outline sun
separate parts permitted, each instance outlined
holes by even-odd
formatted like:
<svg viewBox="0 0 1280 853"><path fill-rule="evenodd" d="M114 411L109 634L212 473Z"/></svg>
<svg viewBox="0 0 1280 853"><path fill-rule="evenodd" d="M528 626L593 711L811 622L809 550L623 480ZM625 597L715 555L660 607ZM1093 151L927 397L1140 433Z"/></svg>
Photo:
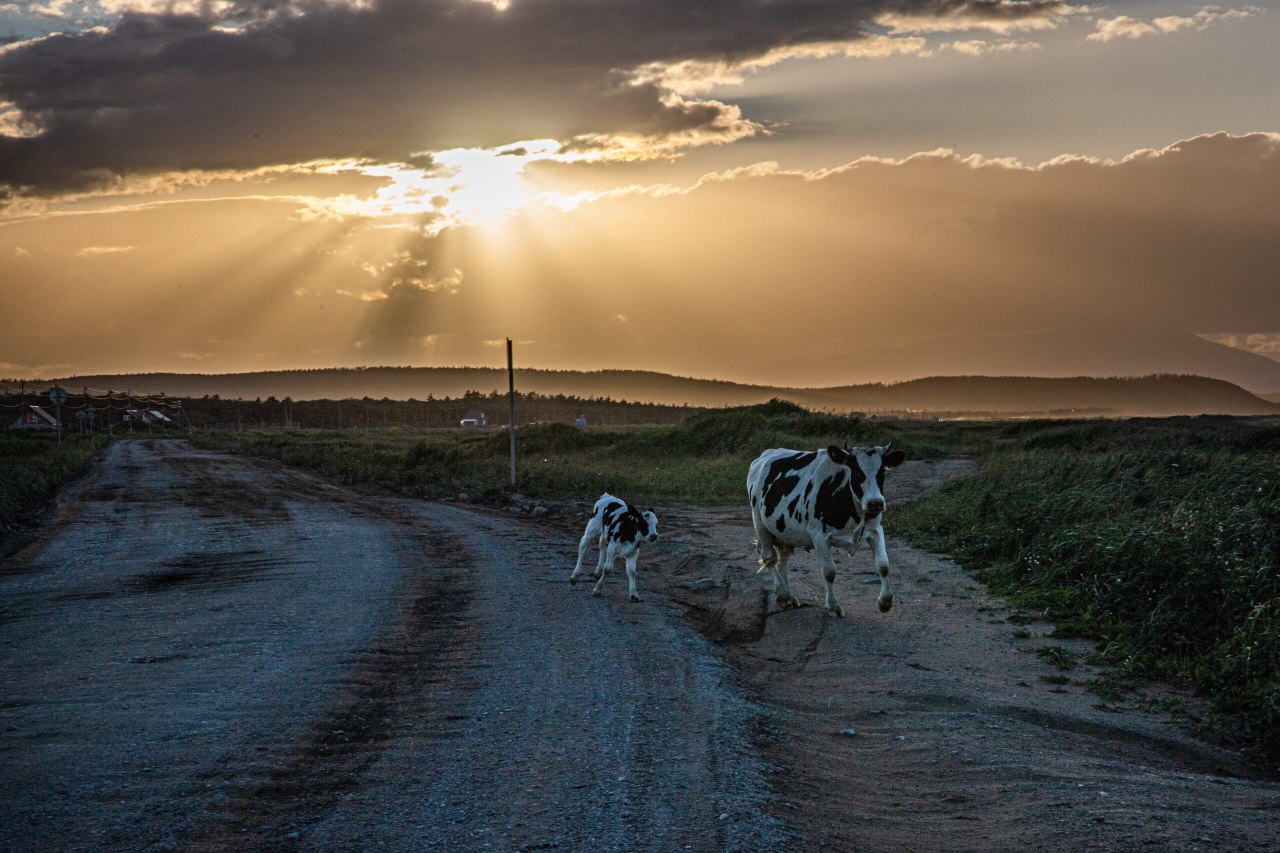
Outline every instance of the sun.
<svg viewBox="0 0 1280 853"><path fill-rule="evenodd" d="M436 164L447 172L443 209L446 213L470 222L489 223L537 201L539 194L530 190L522 175L526 164L540 153L531 151L525 144L497 151L486 149L455 149L441 152L434 157Z"/></svg>
<svg viewBox="0 0 1280 853"><path fill-rule="evenodd" d="M563 207L568 201L556 192L533 189L523 176L526 166L533 160L566 159L555 140L538 140L514 143L500 148L461 148L422 153L423 160L429 157L430 165L423 167L405 164L362 164L358 169L365 174L382 178L386 182L372 196L361 200L347 199L348 204L361 209L347 212L376 216L431 215L430 231L460 225L489 225L530 205L549 204Z"/></svg>

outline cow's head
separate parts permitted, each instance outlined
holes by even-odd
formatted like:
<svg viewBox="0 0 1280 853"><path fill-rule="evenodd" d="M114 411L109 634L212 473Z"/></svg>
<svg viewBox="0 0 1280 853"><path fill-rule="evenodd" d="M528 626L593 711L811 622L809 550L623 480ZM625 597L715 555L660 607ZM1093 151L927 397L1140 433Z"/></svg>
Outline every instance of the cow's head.
<svg viewBox="0 0 1280 853"><path fill-rule="evenodd" d="M658 527L657 529L658 520L656 515L651 508L643 512L643 516L647 524L647 533L645 537L649 542L657 541L658 537Z"/></svg>
<svg viewBox="0 0 1280 853"><path fill-rule="evenodd" d="M843 448L832 445L827 451L830 458L838 464L847 466L851 470L853 495L861 502L864 518L874 518L884 511L885 501L882 489L886 470L899 466L905 461L905 453L900 450L890 450L891 445L882 446L858 446Z"/></svg>

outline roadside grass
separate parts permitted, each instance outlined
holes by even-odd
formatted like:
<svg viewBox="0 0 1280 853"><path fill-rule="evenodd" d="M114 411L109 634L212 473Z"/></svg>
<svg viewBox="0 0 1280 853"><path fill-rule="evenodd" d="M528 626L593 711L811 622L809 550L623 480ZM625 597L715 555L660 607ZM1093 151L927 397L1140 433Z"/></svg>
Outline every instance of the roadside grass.
<svg viewBox="0 0 1280 853"><path fill-rule="evenodd" d="M59 487L82 472L92 457L106 442L105 438L82 439L65 437L60 451L51 435L19 432L2 432L0 436L0 531L18 526L26 516L52 498Z"/></svg>
<svg viewBox="0 0 1280 853"><path fill-rule="evenodd" d="M1159 678L1190 686L1211 698L1211 717L1201 723L1233 742L1254 747L1270 762L1280 761L1280 429L1209 418L1012 426L1008 442L982 459L975 475L947 483L941 490L895 512L892 528L922 546L948 553L975 568L980 578L1018 607L1038 611L1057 624L1057 635L1098 639L1101 659L1115 667L1107 689L1136 679Z"/></svg>
<svg viewBox="0 0 1280 853"><path fill-rule="evenodd" d="M665 426L580 428L560 423L530 425L517 429L518 490L528 496L551 498L595 497L608 489L629 499L733 502L743 500L747 465L766 447L809 449L837 443L893 443L913 458L936 458L947 454L980 452L1001 427L979 422L875 421L809 412L791 403L775 401L766 404L700 413L679 424ZM476 432L390 429L377 431L197 431L191 439L201 446L280 460L348 483L373 482L432 498L466 493L475 496L502 492L509 486L509 435L505 430Z"/></svg>

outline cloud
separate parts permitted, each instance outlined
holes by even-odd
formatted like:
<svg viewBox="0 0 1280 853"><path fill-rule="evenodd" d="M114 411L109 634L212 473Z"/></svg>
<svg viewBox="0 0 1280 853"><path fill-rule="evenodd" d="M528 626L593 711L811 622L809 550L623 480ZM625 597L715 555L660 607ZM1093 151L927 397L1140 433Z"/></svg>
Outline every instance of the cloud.
<svg viewBox="0 0 1280 853"><path fill-rule="evenodd" d="M944 49L975 57L990 53L1000 53L1032 51L1040 49L1041 45L1035 42L1014 40L994 42L978 39L952 41L941 45L940 49Z"/></svg>
<svg viewBox="0 0 1280 853"><path fill-rule="evenodd" d="M789 60L802 59L817 59L835 56L851 58L884 58L896 55L920 54L926 50L927 42L922 38L872 35L854 41L832 42L782 46L752 57L714 60L684 60L677 62L655 62L637 68L634 75L637 81L654 82L678 94L687 95L704 92L719 86L742 84L747 75Z"/></svg>
<svg viewBox="0 0 1280 853"><path fill-rule="evenodd" d="M1244 350L1269 357L1276 360L1280 361L1280 331L1268 331L1270 332L1252 333L1226 332L1218 333L1202 333L1200 336L1208 340L1238 349Z"/></svg>
<svg viewBox="0 0 1280 853"><path fill-rule="evenodd" d="M638 187L597 197L569 210L522 208L498 229L455 225L434 233L393 231L371 220L286 222L292 203L249 198L1 225L7 245L28 249L31 259L0 251L0 337L27 363L74 361L80 369L181 369L177 353L213 351L202 371L365 363L495 364L495 351L483 341L536 340L538 367L620 366L748 378L752 367L785 358L818 357L951 335L1005 335L1107 321L1115 326L1153 324L1233 336L1234 344L1266 353L1280 327L1274 270L1280 269L1280 134L1217 133L1111 160L1065 155L1037 164L939 150L896 159L866 157L826 171L796 171L769 164L718 172L686 186ZM129 245L135 234L168 235L94 267L93 287L85 287L85 263L66 263L67 247ZM24 319L55 314L78 335L54 336ZM252 352L282 352L269 362L253 361ZM183 284L181 311L174 311L175 284Z"/></svg>
<svg viewBox="0 0 1280 853"><path fill-rule="evenodd" d="M1061 0L780 0L776 2L653 0L523 0L502 8L473 0L363 0L359 2L244 0L237 2L96 4L110 25L38 38L0 51L0 119L0 186L47 192L107 185L129 174L254 168L321 160L407 161L415 152L508 145L514 140L542 138L665 156L690 145L730 142L761 131L732 104L690 98L711 79L724 79L789 58L840 53L858 55L918 50L917 41L877 38L870 27L889 19L895 26L976 27L1001 32L1051 26L1071 8Z"/></svg>
<svg viewBox="0 0 1280 853"><path fill-rule="evenodd" d="M1003 34L1033 30L1055 29L1069 16L1083 10L1058 0L977 0L969 3L927 2L916 4L903 4L901 8L885 11L876 18L876 24L888 28L893 34L912 33L934 33L982 30Z"/></svg>
<svg viewBox="0 0 1280 853"><path fill-rule="evenodd" d="M563 214L532 210L519 214L498 263L463 229L442 231L437 243L468 276L463 302L487 305L493 324L545 341L568 342L581 364L631 364L721 375L735 364L761 364L774 355L817 356L946 335L1030 332L1098 322L1158 324L1186 329L1222 328L1260 334L1280 327L1280 302L1275 299L1274 270L1280 268L1280 205L1280 134L1213 134L1111 160L1066 155L1038 164L936 151L899 159L863 158L836 169L808 172L765 166L710 175L691 187L604 197ZM623 319L649 352L637 354L606 330ZM542 241L546 234L556 234L554 253Z"/></svg>
<svg viewBox="0 0 1280 853"><path fill-rule="evenodd" d="M76 255L80 257L93 257L125 253L134 251L135 246L87 246L77 251Z"/></svg>
<svg viewBox="0 0 1280 853"><path fill-rule="evenodd" d="M1088 40L1106 42L1121 38L1136 39L1149 35L1171 34L1185 29L1203 30L1209 26L1218 22L1244 19L1263 12L1262 8L1250 6L1235 9L1225 9L1215 6L1205 6L1190 16L1164 16L1145 21L1122 15L1115 18L1097 20L1095 32L1087 36Z"/></svg>
<svg viewBox="0 0 1280 853"><path fill-rule="evenodd" d="M4 361L0 361L0 374L9 379L19 380L64 375L72 365L63 362L29 365ZM18 391L21 386L3 382L0 387L5 393L13 393Z"/></svg>

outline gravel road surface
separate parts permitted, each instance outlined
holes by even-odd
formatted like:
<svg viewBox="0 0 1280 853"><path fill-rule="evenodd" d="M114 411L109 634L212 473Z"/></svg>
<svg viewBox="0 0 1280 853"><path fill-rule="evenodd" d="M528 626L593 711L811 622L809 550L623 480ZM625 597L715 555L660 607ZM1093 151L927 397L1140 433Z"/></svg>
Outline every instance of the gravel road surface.
<svg viewBox="0 0 1280 853"><path fill-rule="evenodd" d="M0 850L340 849L433 850L777 850L789 842L753 738L765 713L737 688L735 676L665 597L637 605L598 599L566 583L575 545L556 531L452 506L353 493L284 467L201 451L179 441L123 441L112 445L96 471L63 495L56 518L33 542L0 565Z"/></svg>
<svg viewBox="0 0 1280 853"><path fill-rule="evenodd" d="M816 563L799 555L791 584L805 606L779 613L756 568L747 506L659 505L663 538L640 558L641 604L631 604L616 573L600 599L566 583L589 504L542 517L354 492L282 466L195 450L180 440L113 444L94 473L64 494L56 518L0 567L0 850L609 850L1280 851L1280 785L1240 754L1197 740L1167 707L1196 708L1199 700L1150 687L1130 697L1104 699L1086 688L1096 671L1074 659L1091 645L1053 637L1052 626L1012 613L953 562L890 540L895 607L883 615L873 605L878 582L866 553L839 560L844 620L824 616ZM894 505L964 471L963 460L904 465L887 485L890 535Z"/></svg>

